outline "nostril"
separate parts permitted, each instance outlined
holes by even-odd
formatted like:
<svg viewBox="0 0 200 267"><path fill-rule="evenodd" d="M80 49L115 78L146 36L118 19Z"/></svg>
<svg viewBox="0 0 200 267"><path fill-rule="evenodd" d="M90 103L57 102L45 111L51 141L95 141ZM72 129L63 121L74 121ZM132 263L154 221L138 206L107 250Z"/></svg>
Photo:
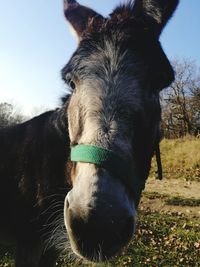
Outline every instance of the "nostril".
<svg viewBox="0 0 200 267"><path fill-rule="evenodd" d="M67 197L66 202L66 207L68 210L69 206L69 201Z"/></svg>
<svg viewBox="0 0 200 267"><path fill-rule="evenodd" d="M67 210L69 208L71 203L72 203L72 192L71 191L69 192L68 193L66 197L66 201L65 202Z"/></svg>

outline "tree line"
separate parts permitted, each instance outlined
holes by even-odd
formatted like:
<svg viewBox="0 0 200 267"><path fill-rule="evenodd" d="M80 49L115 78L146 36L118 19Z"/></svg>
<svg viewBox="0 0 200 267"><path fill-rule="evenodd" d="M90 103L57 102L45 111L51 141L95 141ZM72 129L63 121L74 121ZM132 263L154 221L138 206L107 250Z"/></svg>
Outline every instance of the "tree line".
<svg viewBox="0 0 200 267"><path fill-rule="evenodd" d="M177 59L172 62L175 72L175 80L168 88L164 89L161 93L162 119L161 127L162 135L163 137L171 139L174 138L179 138L183 137L187 135L200 136L200 71L194 61L187 59ZM15 105L7 103L0 103L0 127L4 127L22 122L27 118L13 106Z"/></svg>
<svg viewBox="0 0 200 267"><path fill-rule="evenodd" d="M172 62L175 72L175 81L166 89L161 93L162 117L162 124L161 124L163 136L166 138L179 138L183 137L187 135L199 136L200 132L200 71L196 65L194 61L190 60L183 59L181 60L175 60Z"/></svg>
<svg viewBox="0 0 200 267"><path fill-rule="evenodd" d="M0 127L5 127L14 125L20 123L25 120L25 116L13 105L9 103L3 102L5 103L0 103Z"/></svg>

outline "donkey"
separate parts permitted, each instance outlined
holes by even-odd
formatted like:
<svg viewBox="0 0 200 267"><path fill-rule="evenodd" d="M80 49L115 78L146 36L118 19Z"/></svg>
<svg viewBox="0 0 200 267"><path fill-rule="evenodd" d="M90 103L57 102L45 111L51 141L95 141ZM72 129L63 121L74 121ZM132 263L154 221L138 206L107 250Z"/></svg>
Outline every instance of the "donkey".
<svg viewBox="0 0 200 267"><path fill-rule="evenodd" d="M63 98L63 107L54 111L50 111L22 124L0 130L0 209L1 213L0 228L0 242L13 242L16 246L16 267L54 267L60 247L65 246L68 235L73 252L82 258L92 261L104 261L116 254L128 243L134 234L137 208L149 173L152 156L156 150L159 156L159 127L161 115L159 92L174 80L174 72L159 42L159 36L178 5L178 0L135 0L119 6L106 18L87 7L80 5L76 0L64 0L64 15L78 36L78 48L62 71L62 77L72 93Z"/></svg>

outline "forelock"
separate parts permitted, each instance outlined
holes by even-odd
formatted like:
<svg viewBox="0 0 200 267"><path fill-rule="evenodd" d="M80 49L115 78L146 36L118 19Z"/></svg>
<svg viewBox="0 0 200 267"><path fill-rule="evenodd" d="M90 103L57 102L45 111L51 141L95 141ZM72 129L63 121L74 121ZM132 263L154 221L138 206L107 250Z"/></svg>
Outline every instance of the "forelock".
<svg viewBox="0 0 200 267"><path fill-rule="evenodd" d="M109 16L108 18L104 18L100 16L96 16L90 19L88 23L88 26L82 38L86 37L86 38L91 35L93 36L99 34L106 34L110 35L114 33L115 35L118 34L118 38L121 39L128 37L127 38L134 34L141 33L143 34L141 35L149 34L147 35L152 34L151 30L148 27L146 23L142 20L140 16L136 16L134 15L135 1L129 1L125 4L122 4L115 9Z"/></svg>

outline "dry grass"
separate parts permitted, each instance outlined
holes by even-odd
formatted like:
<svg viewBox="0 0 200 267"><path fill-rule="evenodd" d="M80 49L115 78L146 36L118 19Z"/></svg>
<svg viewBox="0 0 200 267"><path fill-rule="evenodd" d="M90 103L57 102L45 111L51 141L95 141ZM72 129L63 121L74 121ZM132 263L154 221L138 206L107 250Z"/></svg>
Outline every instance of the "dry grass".
<svg viewBox="0 0 200 267"><path fill-rule="evenodd" d="M200 139L188 136L182 139L167 140L167 139L162 140L160 148L161 148L161 156L162 160L164 177L167 178L183 178L187 180L200 180ZM155 174L156 167L155 160L153 160L152 167L151 175Z"/></svg>

